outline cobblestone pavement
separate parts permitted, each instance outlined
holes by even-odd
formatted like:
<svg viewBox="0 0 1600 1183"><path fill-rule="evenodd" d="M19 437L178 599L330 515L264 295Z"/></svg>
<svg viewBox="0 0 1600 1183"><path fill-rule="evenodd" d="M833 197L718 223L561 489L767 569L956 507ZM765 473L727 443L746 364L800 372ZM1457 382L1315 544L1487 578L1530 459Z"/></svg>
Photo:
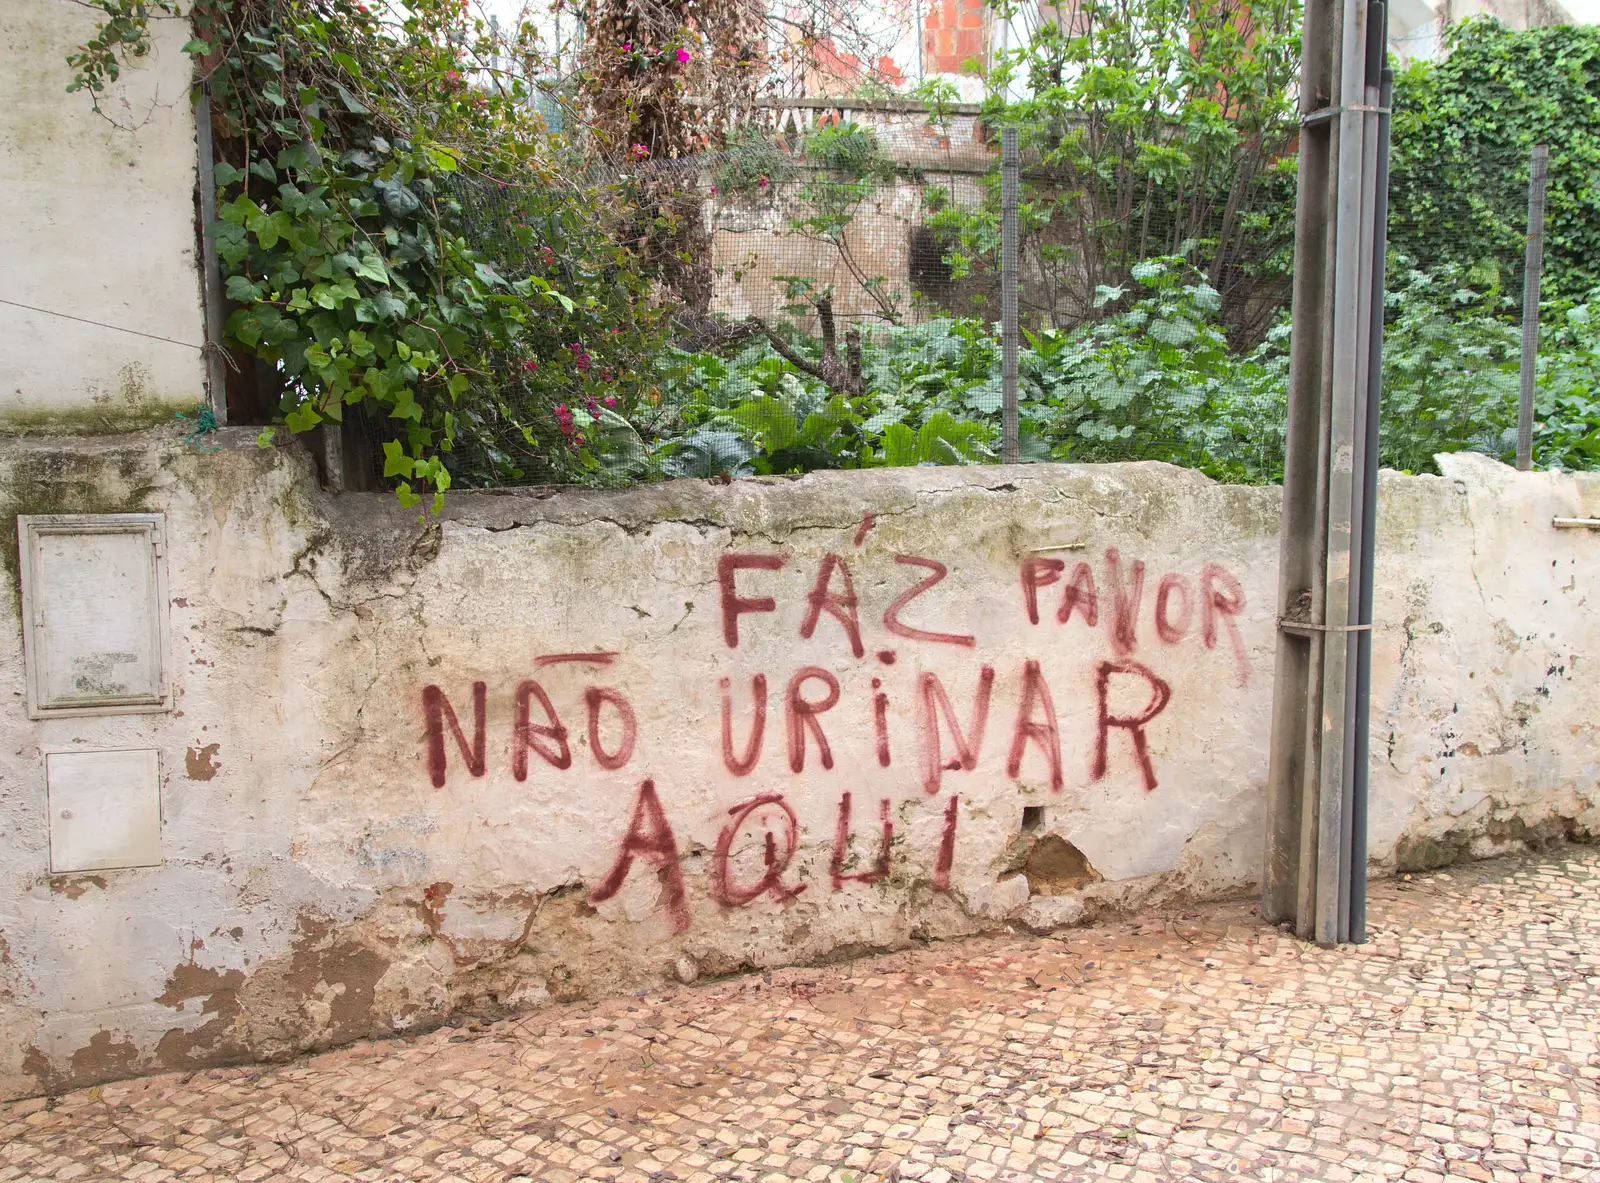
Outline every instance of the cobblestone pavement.
<svg viewBox="0 0 1600 1183"><path fill-rule="evenodd" d="M917 1180L940 1183L962 1180L1600 1180L1600 850L1578 848L1528 861L1480 864L1373 885L1374 940L1360 949L1316 950L1258 922L1246 904L1210 906L1041 938L1014 936L938 944L825 969L786 970L355 1047L288 1065L169 1075L0 1107L0 1179L496 1181Z"/></svg>

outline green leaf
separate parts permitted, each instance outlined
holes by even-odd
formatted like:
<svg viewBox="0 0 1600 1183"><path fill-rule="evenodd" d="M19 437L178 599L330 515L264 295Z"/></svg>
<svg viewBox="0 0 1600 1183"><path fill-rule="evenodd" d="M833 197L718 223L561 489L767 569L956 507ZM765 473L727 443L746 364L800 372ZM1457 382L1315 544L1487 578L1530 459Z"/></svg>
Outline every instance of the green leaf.
<svg viewBox="0 0 1600 1183"><path fill-rule="evenodd" d="M370 109L362 103L342 84L334 82L334 87L346 111L356 114L370 114ZM335 55L335 57L342 57L345 55Z"/></svg>
<svg viewBox="0 0 1600 1183"><path fill-rule="evenodd" d="M225 293L228 299L241 304L252 304L259 300L261 295L260 289L246 277L241 275L233 275L228 278L225 287Z"/></svg>
<svg viewBox="0 0 1600 1183"><path fill-rule="evenodd" d="M355 274L381 284L387 284L389 280L388 272L381 257L375 254L364 254L359 259L354 268Z"/></svg>
<svg viewBox="0 0 1600 1183"><path fill-rule="evenodd" d="M322 421L323 417L313 403L306 401L291 409L285 416L285 423L291 431L297 434L309 431Z"/></svg>
<svg viewBox="0 0 1600 1183"><path fill-rule="evenodd" d="M882 442L884 461L890 466L911 466L917 464L920 457L916 432L903 423L893 423L884 432Z"/></svg>
<svg viewBox="0 0 1600 1183"><path fill-rule="evenodd" d="M382 444L385 462L383 474L385 478L397 476L412 476L414 469L414 461L405 454L403 446L399 441L387 441Z"/></svg>
<svg viewBox="0 0 1600 1183"><path fill-rule="evenodd" d="M190 38L181 48L182 53L195 56L209 56L213 51L212 46L208 41L198 38Z"/></svg>

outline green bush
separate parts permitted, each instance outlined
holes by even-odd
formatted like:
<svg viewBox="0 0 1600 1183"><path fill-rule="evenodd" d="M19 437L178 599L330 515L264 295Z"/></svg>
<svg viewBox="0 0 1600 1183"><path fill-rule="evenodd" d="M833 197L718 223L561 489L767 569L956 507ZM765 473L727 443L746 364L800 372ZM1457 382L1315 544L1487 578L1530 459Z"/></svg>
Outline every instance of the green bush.
<svg viewBox="0 0 1600 1183"><path fill-rule="evenodd" d="M1253 349L1230 349L1217 292L1181 258L1159 258L1134 266L1130 287L1099 289L1102 318L1073 330L1028 331L1019 354L1019 408L1024 460L1101 461L1159 460L1200 470L1222 481L1269 484L1282 478L1289 366L1289 325L1281 319ZM638 472L702 476L904 464L983 463L996 461L1001 413L1001 356L991 327L975 320L942 320L878 330L863 345L864 394L842 397L794 367L761 338L728 357L671 351L657 369L659 397ZM1496 287L1476 288L1457 267L1430 274L1395 255L1387 298L1380 464L1407 472L1435 472L1435 454L1469 450L1514 458L1520 340L1507 296ZM1551 304L1537 371L1535 459L1541 467L1584 468L1600 465L1600 321L1591 305ZM815 348L797 333L791 345L803 352Z"/></svg>
<svg viewBox="0 0 1600 1183"><path fill-rule="evenodd" d="M1547 298L1577 302L1600 284L1600 26L1554 25L1515 32L1490 18L1474 18L1447 28L1447 54L1436 62L1418 63L1396 77L1390 198L1391 244L1433 270L1452 265L1464 272L1492 268L1507 289L1521 285L1530 152L1537 143L1549 145L1549 181L1543 289Z"/></svg>

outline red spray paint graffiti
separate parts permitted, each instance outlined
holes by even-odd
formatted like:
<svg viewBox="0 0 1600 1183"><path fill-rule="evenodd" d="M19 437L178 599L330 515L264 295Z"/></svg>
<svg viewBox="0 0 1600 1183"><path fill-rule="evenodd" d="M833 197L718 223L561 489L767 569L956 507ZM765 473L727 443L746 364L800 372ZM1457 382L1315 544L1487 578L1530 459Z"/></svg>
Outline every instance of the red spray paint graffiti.
<svg viewBox="0 0 1600 1183"><path fill-rule="evenodd" d="M1098 663L1095 681L1098 710L1097 734L1091 775L1094 780L1100 780L1106 775L1108 764L1108 738L1112 727L1128 730L1147 791L1155 790L1158 783L1149 755L1148 742L1144 728L1165 708L1172 694L1169 685L1140 663L1129 660ZM1142 677L1150 688L1151 696L1146 706L1133 715L1117 715L1110 712L1108 702L1111 677L1117 674L1127 674Z"/></svg>
<svg viewBox="0 0 1600 1183"><path fill-rule="evenodd" d="M590 748L600 766L608 770L616 770L626 765L634 750L637 733L636 716L628 700L619 692L611 688L589 687L585 692L588 720L588 736ZM617 715L621 734L617 748L611 752L605 751L600 734L600 717L602 705L610 705Z"/></svg>
<svg viewBox="0 0 1600 1183"><path fill-rule="evenodd" d="M882 619L883 626L894 635L914 640L970 647L977 645L974 636L924 630L904 623L899 615L914 599L930 590L946 577L948 570L945 565L934 560L913 556L895 555L896 564L922 567L932 572L928 578L901 593L884 612Z"/></svg>
<svg viewBox="0 0 1600 1183"><path fill-rule="evenodd" d="M830 553L824 556L814 585L807 597L808 607L800 628L801 637L808 639L814 634L821 612L825 611L840 623L846 633L853 655L858 658L864 655L857 609L857 600L848 566L839 555ZM837 570L843 590L836 592L831 590L832 577Z"/></svg>
<svg viewBox="0 0 1600 1183"><path fill-rule="evenodd" d="M1024 663L1023 688L1012 743L1008 757L1007 772L1013 779L1019 778L1027 745L1031 742L1037 745L1046 758L1051 792L1061 792L1064 783L1058 721L1050 691L1041 671L1039 662L1030 659ZM1036 710L1042 717L1034 718Z"/></svg>
<svg viewBox="0 0 1600 1183"><path fill-rule="evenodd" d="M730 692L730 680L724 676L719 683L722 694L722 754L725 767L736 776L747 776L760 760L767 713L767 680L763 674L755 674L752 680L752 723L743 756L735 756L733 738L732 702Z"/></svg>
<svg viewBox="0 0 1600 1183"><path fill-rule="evenodd" d="M513 776L518 782L525 781L528 774L528 751L535 751L551 766L564 770L571 766L572 758L567 729L561 722L547 693L537 681L525 680L516 689L513 731ZM531 722L531 701L537 698L548 722L541 724ZM551 741L555 746L551 747L544 741Z"/></svg>
<svg viewBox="0 0 1600 1183"><path fill-rule="evenodd" d="M889 875L891 851L894 830L891 818L891 801L887 798L880 799L879 807L881 836L877 856L872 868L866 871L848 873L844 871L849 843L852 805L852 793L846 792L841 795L838 811L834 845L830 865L830 874L833 890L839 891L845 882L858 882L869 885L877 882Z"/></svg>
<svg viewBox="0 0 1600 1183"><path fill-rule="evenodd" d="M690 928L690 914L679 862L676 839L663 811L652 779L641 783L629 827L621 844L617 861L603 881L592 890L589 897L591 904L601 903L615 896L625 881L636 858L644 857L656 866L665 899L665 906L675 934Z"/></svg>
<svg viewBox="0 0 1600 1183"><path fill-rule="evenodd" d="M1092 628L1097 626L1099 618L1097 593L1092 571L1088 563L1079 561L1075 567L1072 576L1064 590L1057 617L1059 623L1066 624L1075 610L1081 615L1086 625Z"/></svg>
<svg viewBox="0 0 1600 1183"><path fill-rule="evenodd" d="M838 703L841 692L837 678L827 670L814 666L801 668L790 680L786 697L786 713L789 761L792 771L798 773L804 770L808 733L813 737L818 748L820 765L825 769L833 768L833 754L818 717ZM822 681L826 688L825 698L808 701L802 694L805 682L813 679Z"/></svg>
<svg viewBox="0 0 1600 1183"><path fill-rule="evenodd" d="M799 848L798 819L781 794L763 794L729 810L731 820L722 830L715 849L711 874L713 896L724 906L742 907L764 894L770 894L780 903L800 895L808 885L787 886L781 880ZM783 815L784 850L780 857L777 851L777 839L769 828L764 835L763 874L754 884L740 884L734 880L730 864L733 843L751 815L766 807L776 807Z"/></svg>
<svg viewBox="0 0 1600 1183"><path fill-rule="evenodd" d="M938 675L925 671L919 679L922 703L923 789L932 796L940 791L943 771L973 770L977 764L987 720L995 675L995 669L986 665L981 668L969 729L964 734ZM939 717L942 713L956 749L956 757L947 763L942 758Z"/></svg>
<svg viewBox="0 0 1600 1183"><path fill-rule="evenodd" d="M785 557L775 554L743 554L731 553L720 556L717 569L720 592L723 633L726 646L737 649L739 641L738 615L749 613L768 613L776 611L776 599L770 596L745 598L738 595L735 584L737 572L741 570L757 570L778 571L785 565Z"/></svg>
<svg viewBox="0 0 1600 1183"><path fill-rule="evenodd" d="M447 773L444 729L446 721L472 776L481 777L486 774L486 682L478 681L473 684L474 736L470 746L464 735L453 707L439 686L433 685L424 686L423 694L429 771L433 787L438 788L445 786Z"/></svg>
<svg viewBox="0 0 1600 1183"><path fill-rule="evenodd" d="M1065 564L1063 560L1051 558L1029 557L1022 561L1020 571L1022 591L1028 617L1031 624L1039 624L1038 593L1041 588L1053 585L1060 580Z"/></svg>
<svg viewBox="0 0 1600 1183"><path fill-rule="evenodd" d="M1133 652L1137 645L1136 629L1146 567L1142 560L1135 560L1131 565L1126 587L1123 578L1120 553L1113 546L1105 551L1107 581L1111 592L1113 613L1112 644L1114 651L1125 654Z"/></svg>
<svg viewBox="0 0 1600 1183"><path fill-rule="evenodd" d="M1216 644L1218 620L1227 628L1237 660L1240 686L1248 683L1249 669L1248 658L1234 619L1245 608L1245 596L1242 586L1236 578L1218 564L1208 562L1202 570L1200 592L1202 619L1202 638L1207 649L1214 648Z"/></svg>
<svg viewBox="0 0 1600 1183"><path fill-rule="evenodd" d="M1155 604L1154 617L1157 634L1163 643L1171 645L1180 641L1187 631L1192 617L1193 604L1189 581L1180 574L1171 573L1163 576L1159 584ZM1172 603L1176 595L1179 605L1175 610Z"/></svg>

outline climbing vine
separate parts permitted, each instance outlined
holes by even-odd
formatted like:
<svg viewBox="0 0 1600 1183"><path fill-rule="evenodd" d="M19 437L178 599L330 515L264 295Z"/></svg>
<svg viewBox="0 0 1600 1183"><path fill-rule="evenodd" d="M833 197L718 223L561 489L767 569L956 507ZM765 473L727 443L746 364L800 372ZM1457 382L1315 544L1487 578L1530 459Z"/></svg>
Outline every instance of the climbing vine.
<svg viewBox="0 0 1600 1183"><path fill-rule="evenodd" d="M218 206L215 238L230 305L224 339L235 359L256 360L278 385L278 418L293 433L340 421L357 407L379 428L385 474L407 505L431 491L437 500L458 477L475 482L557 478L598 467L596 444L609 433L628 432L628 411L644 395L639 364L656 349L664 321L636 251L598 211L611 207L577 181L571 146L547 132L529 99L528 80L540 72L539 43L526 25L507 42L470 17L463 0L411 0L385 5L346 0L200 0L182 14L171 0L94 0L106 16L95 36L70 57L74 88L98 99L126 59L148 53L151 17L180 14L192 21L197 93L210 94Z"/></svg>
<svg viewBox="0 0 1600 1183"><path fill-rule="evenodd" d="M1549 180L1543 286L1546 298L1581 301L1600 283L1600 27L1562 24L1517 32L1489 18L1476 18L1447 27L1447 54L1435 63L1418 63L1396 78L1391 194L1391 240L1396 247L1430 268L1453 266L1474 274L1477 286L1520 286L1525 238L1529 157L1534 144L1549 146Z"/></svg>

